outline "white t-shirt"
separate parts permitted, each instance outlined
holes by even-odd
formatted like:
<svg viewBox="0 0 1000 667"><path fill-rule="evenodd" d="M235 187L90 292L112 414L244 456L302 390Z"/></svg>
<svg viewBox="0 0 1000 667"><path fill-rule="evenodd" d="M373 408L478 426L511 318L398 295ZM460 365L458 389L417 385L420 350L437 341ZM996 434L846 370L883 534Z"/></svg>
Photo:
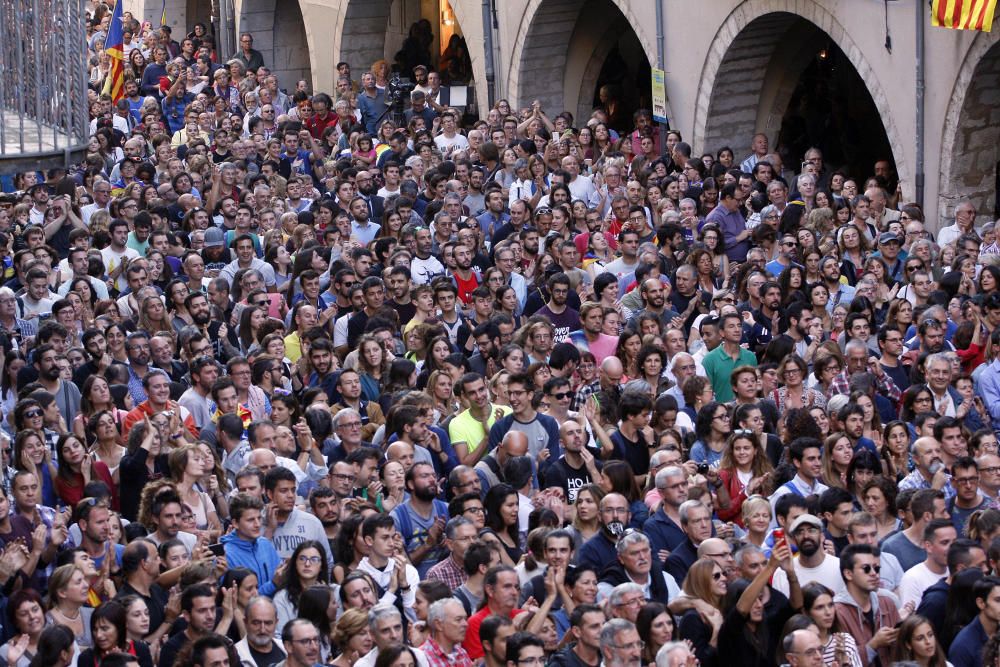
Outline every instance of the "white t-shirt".
<svg viewBox="0 0 1000 667"><path fill-rule="evenodd" d="M447 154L451 151L458 150L466 150L470 147L467 138L461 134L457 134L453 137L449 138L442 133L435 137L434 141L438 148L442 153Z"/></svg>
<svg viewBox="0 0 1000 667"><path fill-rule="evenodd" d="M899 586L899 595L901 604L905 606L908 602L913 601L915 606L919 605L924 592L928 588L949 575L947 569L944 574L938 574L931 571L924 561L908 569L904 574Z"/></svg>
<svg viewBox="0 0 1000 667"><path fill-rule="evenodd" d="M134 249L127 247L124 252L118 253L109 245L100 251L106 269L106 273L110 273L117 269L121 263L123 257L130 261L140 258L139 253ZM115 280L116 289L120 291L124 290L127 286L126 273L123 271Z"/></svg>
<svg viewBox="0 0 1000 667"><path fill-rule="evenodd" d="M814 582L820 583L836 593L845 587L841 576L839 560L837 557L825 554L824 560L818 567L808 568L801 565L799 556L793 559L793 564L799 584L803 587L809 583ZM772 581L772 587L787 596L789 595L789 586L785 570L780 569L775 572Z"/></svg>

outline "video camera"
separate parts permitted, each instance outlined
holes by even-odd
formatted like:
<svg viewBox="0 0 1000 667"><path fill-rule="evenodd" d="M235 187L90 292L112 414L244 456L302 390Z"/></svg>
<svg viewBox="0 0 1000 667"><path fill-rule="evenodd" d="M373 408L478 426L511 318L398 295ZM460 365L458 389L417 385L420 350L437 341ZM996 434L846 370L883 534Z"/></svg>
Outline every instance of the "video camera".
<svg viewBox="0 0 1000 667"><path fill-rule="evenodd" d="M409 100L410 93L415 89L415 83L410 80L405 78L401 78L398 72L394 72L390 75L385 92L385 99L388 106L401 110Z"/></svg>

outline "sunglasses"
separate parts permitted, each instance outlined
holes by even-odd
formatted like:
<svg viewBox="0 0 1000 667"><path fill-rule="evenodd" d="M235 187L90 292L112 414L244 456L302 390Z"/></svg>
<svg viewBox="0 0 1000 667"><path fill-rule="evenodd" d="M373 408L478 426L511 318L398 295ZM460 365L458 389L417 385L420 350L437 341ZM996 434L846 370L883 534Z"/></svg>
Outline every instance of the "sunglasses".
<svg viewBox="0 0 1000 667"><path fill-rule="evenodd" d="M712 576L713 580L717 581L721 579L724 576L722 572L716 571L717 572L713 572Z"/></svg>
<svg viewBox="0 0 1000 667"><path fill-rule="evenodd" d="M557 400L564 400L572 395L568 392L562 392L558 393L550 394L551 397Z"/></svg>
<svg viewBox="0 0 1000 667"><path fill-rule="evenodd" d="M880 565L865 564L860 566L862 571L866 574L870 574L874 570L875 573L880 573L881 569Z"/></svg>
<svg viewBox="0 0 1000 667"><path fill-rule="evenodd" d="M24 417L29 419L34 418L42 417L44 413L40 410L31 410L24 413Z"/></svg>

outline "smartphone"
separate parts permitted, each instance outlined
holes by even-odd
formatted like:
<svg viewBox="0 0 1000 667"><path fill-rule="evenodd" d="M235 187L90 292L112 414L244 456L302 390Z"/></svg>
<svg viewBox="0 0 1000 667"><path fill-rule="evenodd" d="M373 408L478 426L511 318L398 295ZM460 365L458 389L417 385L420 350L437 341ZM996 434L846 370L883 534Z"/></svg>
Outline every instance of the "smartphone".
<svg viewBox="0 0 1000 667"><path fill-rule="evenodd" d="M208 545L208 548L214 556L224 556L224 545L221 543L216 543L214 544Z"/></svg>

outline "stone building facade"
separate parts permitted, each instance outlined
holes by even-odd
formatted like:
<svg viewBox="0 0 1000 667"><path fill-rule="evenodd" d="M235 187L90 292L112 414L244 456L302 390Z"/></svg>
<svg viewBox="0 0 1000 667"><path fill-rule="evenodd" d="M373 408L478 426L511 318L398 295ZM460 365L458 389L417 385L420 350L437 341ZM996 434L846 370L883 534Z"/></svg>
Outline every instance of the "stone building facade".
<svg viewBox="0 0 1000 667"><path fill-rule="evenodd" d="M799 79L822 44L840 50L867 92L875 109L860 122L883 132L907 201L917 200L917 181L922 173L922 200L931 227L946 225L958 200L972 198L982 220L995 218L1000 128L1000 29L991 34L931 28L926 1L884 2L880 0L713 0L697 3L680 0L494 0L495 14L488 11L490 0L214 0L231 3L237 31L251 31L268 64L288 83L297 78L310 78L315 90L333 90L336 61L349 61L356 76L378 58L393 56L414 19L442 17L444 2L470 50L479 109L484 115L491 99L506 98L516 107L539 100L547 111L569 110L585 119L594 103L594 92L613 49L619 63L641 74L643 64L665 69L669 121L699 153L730 145L739 159L748 154L752 134L764 131L774 143ZM167 0L167 14L180 31L208 15L209 0ZM922 10L924 26L923 46L924 96L922 122L918 124L918 15ZM153 21L159 19L160 0L126 0L126 8ZM487 44L492 44L494 91L487 84ZM922 139L923 159L917 151Z"/></svg>

